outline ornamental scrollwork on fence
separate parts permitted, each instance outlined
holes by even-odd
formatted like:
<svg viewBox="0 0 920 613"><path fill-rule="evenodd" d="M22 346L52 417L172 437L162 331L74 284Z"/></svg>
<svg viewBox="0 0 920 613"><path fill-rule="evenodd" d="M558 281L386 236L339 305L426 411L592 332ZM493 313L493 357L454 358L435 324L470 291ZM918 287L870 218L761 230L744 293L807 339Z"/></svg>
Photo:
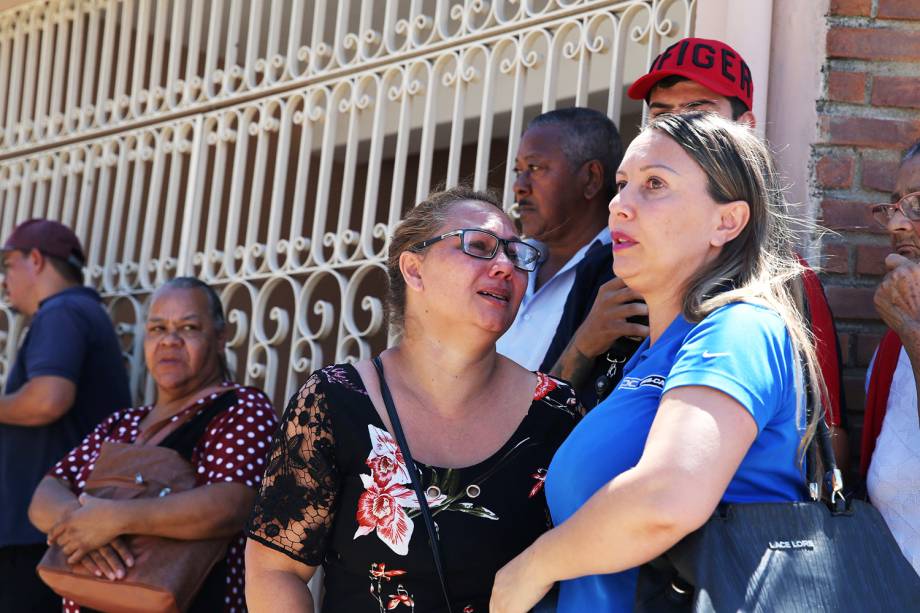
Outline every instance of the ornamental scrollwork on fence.
<svg viewBox="0 0 920 613"><path fill-rule="evenodd" d="M535 114L567 104L590 105L607 112L626 132L641 122L642 105L623 99L624 86L644 71L663 44L692 32L696 0L342 0L40 0L0 13L0 229L5 237L17 223L36 215L57 219L72 227L87 247L87 283L99 289L118 328L137 401L149 400L154 391L143 366L143 318L150 296L167 280L179 275L197 276L218 289L228 312L228 363L236 379L263 386L279 408L311 370L336 361L365 359L392 340L384 322L387 236L409 208L436 187L464 182L500 190L506 207L512 205L513 164L522 129ZM5 382L23 332L23 319L0 305L0 380Z"/></svg>

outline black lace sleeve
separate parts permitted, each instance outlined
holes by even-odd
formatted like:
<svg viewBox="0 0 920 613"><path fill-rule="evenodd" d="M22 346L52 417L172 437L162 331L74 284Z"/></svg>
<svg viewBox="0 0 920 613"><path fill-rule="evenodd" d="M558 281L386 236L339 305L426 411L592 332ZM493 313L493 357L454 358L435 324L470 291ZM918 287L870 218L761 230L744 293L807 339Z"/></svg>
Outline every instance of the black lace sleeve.
<svg viewBox="0 0 920 613"><path fill-rule="evenodd" d="M289 401L273 443L261 489L253 510L247 530L249 537L308 565L317 566L321 564L334 517L335 505L339 487L339 475L335 459L332 425L322 388L325 382L317 371Z"/></svg>

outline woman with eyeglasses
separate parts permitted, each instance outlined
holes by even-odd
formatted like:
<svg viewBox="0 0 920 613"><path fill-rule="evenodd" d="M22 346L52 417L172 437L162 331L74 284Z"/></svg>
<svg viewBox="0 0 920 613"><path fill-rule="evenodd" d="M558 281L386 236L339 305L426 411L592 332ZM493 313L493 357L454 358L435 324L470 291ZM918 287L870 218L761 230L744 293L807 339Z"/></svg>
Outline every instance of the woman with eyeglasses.
<svg viewBox="0 0 920 613"><path fill-rule="evenodd" d="M335 365L315 372L289 403L271 453L265 481L251 518L247 551L247 602L252 611L313 610L307 582L321 564L325 570L323 604L324 611L375 612L394 610L486 612L494 573L550 527L542 485L549 461L582 412L571 388L543 374L531 372L495 352L495 342L513 322L530 272L536 269L539 250L517 239L512 222L491 195L457 187L431 195L408 213L391 238L387 263L390 323L401 331L398 342L380 355L380 362ZM388 387L434 523L447 587L443 589L409 469L383 400L381 376Z"/></svg>
<svg viewBox="0 0 920 613"><path fill-rule="evenodd" d="M917 387L920 381L920 140L905 153L897 173L892 203L872 205L873 216L890 233L893 252L885 258L887 272L875 294L875 307L889 329L882 339L868 372L868 386L861 449L861 470L871 502L880 511L905 556L920 574L920 427Z"/></svg>

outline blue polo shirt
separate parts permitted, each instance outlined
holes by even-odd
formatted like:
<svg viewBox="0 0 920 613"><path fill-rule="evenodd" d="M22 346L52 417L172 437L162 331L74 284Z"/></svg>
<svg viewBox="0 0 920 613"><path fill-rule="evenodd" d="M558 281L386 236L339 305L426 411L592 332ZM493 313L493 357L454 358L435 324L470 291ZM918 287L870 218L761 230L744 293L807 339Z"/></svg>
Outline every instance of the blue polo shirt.
<svg viewBox="0 0 920 613"><path fill-rule="evenodd" d="M722 501L739 503L801 500L805 498L804 478L796 459L800 433L797 427L795 377L797 365L791 339L782 320L772 309L749 303L732 303L716 310L695 326L680 315L651 347L647 338L624 368L624 377L613 393L578 424L554 456L545 481L546 494L555 526L571 517L598 489L638 463L663 392L682 386L707 386L733 397L755 420L759 433L725 492ZM633 609L638 568L614 574L586 576L560 584L559 613L582 611L629 611Z"/></svg>
<svg viewBox="0 0 920 613"><path fill-rule="evenodd" d="M0 546L43 543L46 537L32 526L27 517L27 509L36 486L51 467L77 445L100 422L115 410L132 406L124 359L114 328L97 292L89 288L80 286L67 289L43 300L32 320L7 380L5 394L12 394L34 377L50 375L66 378L77 386L74 405L57 421L42 427L0 425L0 499L4 502L0 514Z"/></svg>

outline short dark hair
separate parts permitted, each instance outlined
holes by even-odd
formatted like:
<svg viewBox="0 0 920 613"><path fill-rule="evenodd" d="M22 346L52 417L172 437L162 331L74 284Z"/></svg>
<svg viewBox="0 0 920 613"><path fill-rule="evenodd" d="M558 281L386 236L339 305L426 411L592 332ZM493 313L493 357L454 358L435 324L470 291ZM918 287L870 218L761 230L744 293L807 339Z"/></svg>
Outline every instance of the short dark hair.
<svg viewBox="0 0 920 613"><path fill-rule="evenodd" d="M70 262L66 260L48 254L38 250L55 271L67 281L73 283L81 285L85 282L82 268L78 267ZM31 250L25 249L14 249L25 257L28 256Z"/></svg>
<svg viewBox="0 0 920 613"><path fill-rule="evenodd" d="M226 319L222 303L216 291L209 285L198 278L186 276L181 276L168 280L160 287L158 291L165 289L196 289L202 292L205 296L207 301L209 314L216 330L219 334L226 328Z"/></svg>
<svg viewBox="0 0 920 613"><path fill-rule="evenodd" d="M624 147L616 125L611 119L601 112L586 107L570 107L546 112L533 119L527 126L527 130L540 126L557 126L564 136L559 146L572 167L576 168L590 160L599 160L603 170L603 187L607 202L616 194L615 173L621 162L624 154Z"/></svg>
<svg viewBox="0 0 920 613"><path fill-rule="evenodd" d="M692 80L688 78L680 75L670 75L659 80L650 90L645 102L648 103L652 93L657 88L668 89L681 82ZM740 98L733 96L726 96L730 104L732 113L732 119L736 121L745 113L750 110L744 102Z"/></svg>
<svg viewBox="0 0 920 613"><path fill-rule="evenodd" d="M82 285L84 282L84 276L82 268L60 258L43 253L44 257L48 260L53 268L63 277L70 282Z"/></svg>

